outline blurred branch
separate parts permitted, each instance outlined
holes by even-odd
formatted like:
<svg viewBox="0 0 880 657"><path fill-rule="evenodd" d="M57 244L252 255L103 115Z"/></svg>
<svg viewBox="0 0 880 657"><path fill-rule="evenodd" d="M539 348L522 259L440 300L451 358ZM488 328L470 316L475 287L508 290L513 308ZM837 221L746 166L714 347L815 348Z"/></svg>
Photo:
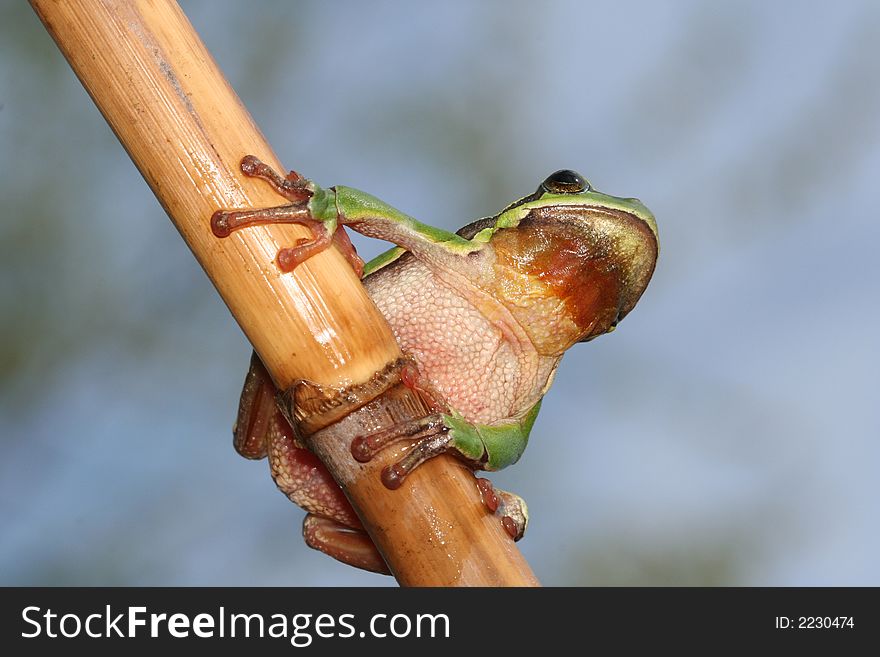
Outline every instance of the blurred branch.
<svg viewBox="0 0 880 657"><path fill-rule="evenodd" d="M299 226L267 226L238 233L222 241L211 234L209 218L216 209L234 207L265 207L279 202L269 187L244 178L237 167L244 154L253 153L277 169L282 167L178 6L170 0L135 2L70 3L32 0L32 5L256 349L280 390L302 379L334 387L365 381L401 356L392 332L341 255L329 250L309 260L291 275L282 275L273 261L279 248L309 234ZM451 457L436 458L418 469L399 492L384 489L377 474L395 453L362 466L355 462L346 448L354 433L317 445L319 454L345 490L400 583L414 585L536 585L535 577L500 525L483 507L471 473ZM424 405L400 385L384 403L384 413L370 419L374 429L397 419L425 414ZM346 430L358 431L357 421ZM93 172L99 185L101 172Z"/></svg>

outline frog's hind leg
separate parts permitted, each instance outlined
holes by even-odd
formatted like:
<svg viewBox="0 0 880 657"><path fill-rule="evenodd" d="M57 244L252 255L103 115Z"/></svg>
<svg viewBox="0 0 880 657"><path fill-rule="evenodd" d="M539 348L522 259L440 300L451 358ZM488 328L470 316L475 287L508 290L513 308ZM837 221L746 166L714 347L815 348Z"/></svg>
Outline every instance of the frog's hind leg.
<svg viewBox="0 0 880 657"><path fill-rule="evenodd" d="M303 537L308 546L351 566L376 573L390 575L389 569L370 538L363 529L355 529L329 519L308 513L303 522Z"/></svg>
<svg viewBox="0 0 880 657"><path fill-rule="evenodd" d="M388 568L341 489L320 460L310 451L298 445L289 424L278 411L269 436L268 453L272 477L280 490L293 502L309 512L303 523L303 537L308 545L346 564L379 573L389 574Z"/></svg>
<svg viewBox="0 0 880 657"><path fill-rule="evenodd" d="M237 421L233 431L235 448L244 457L254 459L260 459L268 456L272 478L281 492L293 502L308 512L303 525L303 536L308 545L331 556L344 563L375 572L389 574L388 568L341 489L318 458L299 443L290 425L280 412L275 401L276 389L260 359L254 353L242 392Z"/></svg>

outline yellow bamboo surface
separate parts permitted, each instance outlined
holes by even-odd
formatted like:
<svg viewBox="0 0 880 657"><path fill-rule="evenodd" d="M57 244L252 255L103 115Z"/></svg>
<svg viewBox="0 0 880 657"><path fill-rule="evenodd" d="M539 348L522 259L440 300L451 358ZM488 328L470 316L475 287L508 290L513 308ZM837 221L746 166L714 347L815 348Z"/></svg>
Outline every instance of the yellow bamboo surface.
<svg viewBox="0 0 880 657"><path fill-rule="evenodd" d="M278 249L311 234L300 226L268 226L239 231L224 240L213 236L208 220L216 209L278 205L281 200L266 184L243 177L237 166L244 154L254 154L278 170L284 169L176 3L168 0L59 2L51 0L32 0L32 6L223 298L281 389L300 379L339 386L363 381L401 355L391 332L342 255L331 249L309 260L290 274L281 274L274 261ZM334 476L346 484L346 491L401 585L537 585L537 580L498 522L480 504L471 473L450 457L439 457L419 468L399 491L387 491L378 480L377 470L392 454L360 468L341 443L321 454ZM308 164L296 161L294 169L305 170ZM238 400L229 400L231 417ZM418 413L417 403L410 403L411 413ZM96 174L94 186L103 184Z"/></svg>

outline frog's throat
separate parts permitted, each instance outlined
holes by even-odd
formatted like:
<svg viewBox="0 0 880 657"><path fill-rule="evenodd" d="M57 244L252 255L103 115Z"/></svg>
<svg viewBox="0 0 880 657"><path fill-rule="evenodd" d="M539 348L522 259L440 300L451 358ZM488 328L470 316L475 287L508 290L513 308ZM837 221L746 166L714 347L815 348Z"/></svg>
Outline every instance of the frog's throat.
<svg viewBox="0 0 880 657"><path fill-rule="evenodd" d="M503 339L511 348L521 369L516 397L520 401L533 397L533 388L530 382L535 382L540 375L540 365L541 355L526 331L508 308L501 302L475 285L464 275L453 269L443 266L434 261L432 268L436 278L474 306L477 310L501 335Z"/></svg>

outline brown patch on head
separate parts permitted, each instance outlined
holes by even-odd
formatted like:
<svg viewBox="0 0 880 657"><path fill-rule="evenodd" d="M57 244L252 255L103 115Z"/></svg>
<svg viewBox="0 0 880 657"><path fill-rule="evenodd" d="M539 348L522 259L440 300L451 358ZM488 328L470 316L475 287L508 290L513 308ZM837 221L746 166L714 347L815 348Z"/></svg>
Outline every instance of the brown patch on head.
<svg viewBox="0 0 880 657"><path fill-rule="evenodd" d="M501 265L500 271L509 270L509 275L517 281L514 294L506 298L520 308L520 315L528 302L542 304L543 309L553 308L546 302L556 300L558 304L552 317L531 317L528 321L543 321L552 326L555 341L563 350L574 342L591 338L606 332L631 310L644 290L653 270L657 249L654 235L644 222L626 213L603 208L552 206L533 210L516 228L499 230L491 240ZM524 276L530 282L528 295L522 294Z"/></svg>

